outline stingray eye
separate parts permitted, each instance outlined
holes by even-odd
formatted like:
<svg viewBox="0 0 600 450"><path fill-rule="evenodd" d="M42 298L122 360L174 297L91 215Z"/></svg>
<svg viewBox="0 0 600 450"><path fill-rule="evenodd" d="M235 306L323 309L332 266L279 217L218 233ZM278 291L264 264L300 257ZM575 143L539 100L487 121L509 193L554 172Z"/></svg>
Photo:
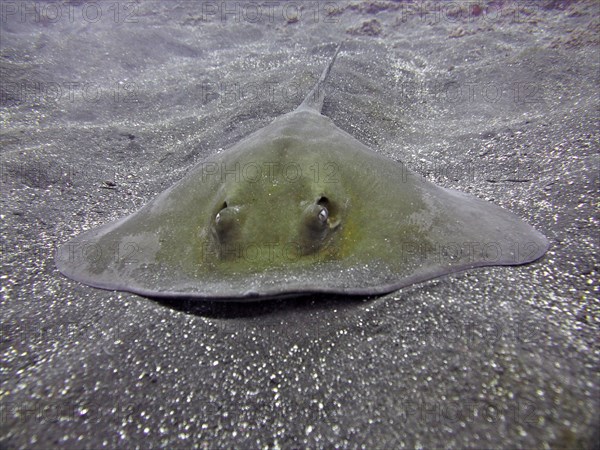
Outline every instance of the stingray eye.
<svg viewBox="0 0 600 450"><path fill-rule="evenodd" d="M222 212L228 207L227 201L222 204L221 210L216 214L215 219L215 223L217 224L221 222L223 218Z"/></svg>
<svg viewBox="0 0 600 450"><path fill-rule="evenodd" d="M302 254L309 254L318 251L322 246L331 230L330 221L330 204L327 198L321 197L315 202L308 205L304 210L302 217L299 239Z"/></svg>
<svg viewBox="0 0 600 450"><path fill-rule="evenodd" d="M219 241L231 240L234 236L238 228L239 220L238 208L234 207L228 207L227 203L224 202L221 209L214 217L214 230Z"/></svg>
<svg viewBox="0 0 600 450"><path fill-rule="evenodd" d="M327 209L323 206L318 204L313 203L307 207L304 211L302 221L304 227L308 232L313 233L317 233L319 236L327 227L327 221L329 217L329 213Z"/></svg>
<svg viewBox="0 0 600 450"><path fill-rule="evenodd" d="M329 215L327 208L323 207L318 214L318 218L321 223L325 223L328 219Z"/></svg>

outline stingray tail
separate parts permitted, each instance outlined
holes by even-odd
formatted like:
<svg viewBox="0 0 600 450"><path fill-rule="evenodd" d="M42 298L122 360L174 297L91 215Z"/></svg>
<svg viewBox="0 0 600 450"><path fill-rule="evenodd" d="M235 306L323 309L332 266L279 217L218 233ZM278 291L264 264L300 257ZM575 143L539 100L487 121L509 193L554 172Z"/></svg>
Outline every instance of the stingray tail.
<svg viewBox="0 0 600 450"><path fill-rule="evenodd" d="M311 91L307 95L297 109L306 109L304 108L312 109L320 113L323 105L325 95L324 88L324 84L335 61L342 44L339 43L331 60L322 73L319 79Z"/></svg>

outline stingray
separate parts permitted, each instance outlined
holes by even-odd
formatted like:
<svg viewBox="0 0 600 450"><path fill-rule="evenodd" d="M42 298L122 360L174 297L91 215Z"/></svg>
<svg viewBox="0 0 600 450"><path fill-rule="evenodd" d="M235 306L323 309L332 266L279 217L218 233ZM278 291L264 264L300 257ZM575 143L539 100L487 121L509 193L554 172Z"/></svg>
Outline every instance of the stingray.
<svg viewBox="0 0 600 450"><path fill-rule="evenodd" d="M339 46L313 89L296 109L277 118L233 146L193 167L186 176L131 215L84 233L62 245L56 253L56 266L65 276L97 288L126 291L149 297L245 301L317 293L356 295L381 295L420 282L476 267L526 264L540 258L548 249L548 241L542 234L507 210L473 196L436 186L400 164L373 151L321 114L324 97L324 85L339 51Z"/></svg>

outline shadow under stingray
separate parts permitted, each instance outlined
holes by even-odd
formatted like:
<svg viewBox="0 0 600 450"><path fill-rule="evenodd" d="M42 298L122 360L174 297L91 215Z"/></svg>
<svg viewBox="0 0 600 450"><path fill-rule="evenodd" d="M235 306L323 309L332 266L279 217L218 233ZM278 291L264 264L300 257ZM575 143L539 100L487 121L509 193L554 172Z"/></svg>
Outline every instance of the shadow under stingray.
<svg viewBox="0 0 600 450"><path fill-rule="evenodd" d="M294 294L289 296L246 302L239 301L203 300L188 298L171 298L149 297L153 301L177 311L213 319L228 319L253 318L285 312L291 312L337 310L352 308L376 298L382 297L384 295L355 296L328 294Z"/></svg>

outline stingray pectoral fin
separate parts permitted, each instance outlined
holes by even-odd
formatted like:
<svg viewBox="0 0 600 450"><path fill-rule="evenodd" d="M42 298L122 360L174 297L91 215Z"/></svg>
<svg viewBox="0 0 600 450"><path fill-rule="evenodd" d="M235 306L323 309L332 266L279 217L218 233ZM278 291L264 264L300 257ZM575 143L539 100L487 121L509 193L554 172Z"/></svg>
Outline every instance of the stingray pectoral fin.
<svg viewBox="0 0 600 450"><path fill-rule="evenodd" d="M445 211L447 223L439 226L444 236L443 244L460 247L466 261L476 266L499 265L518 265L527 263L537 260L547 251L549 244L547 238L512 212L491 203L467 194L429 184L426 189L429 193L436 192L435 205L441 210Z"/></svg>

